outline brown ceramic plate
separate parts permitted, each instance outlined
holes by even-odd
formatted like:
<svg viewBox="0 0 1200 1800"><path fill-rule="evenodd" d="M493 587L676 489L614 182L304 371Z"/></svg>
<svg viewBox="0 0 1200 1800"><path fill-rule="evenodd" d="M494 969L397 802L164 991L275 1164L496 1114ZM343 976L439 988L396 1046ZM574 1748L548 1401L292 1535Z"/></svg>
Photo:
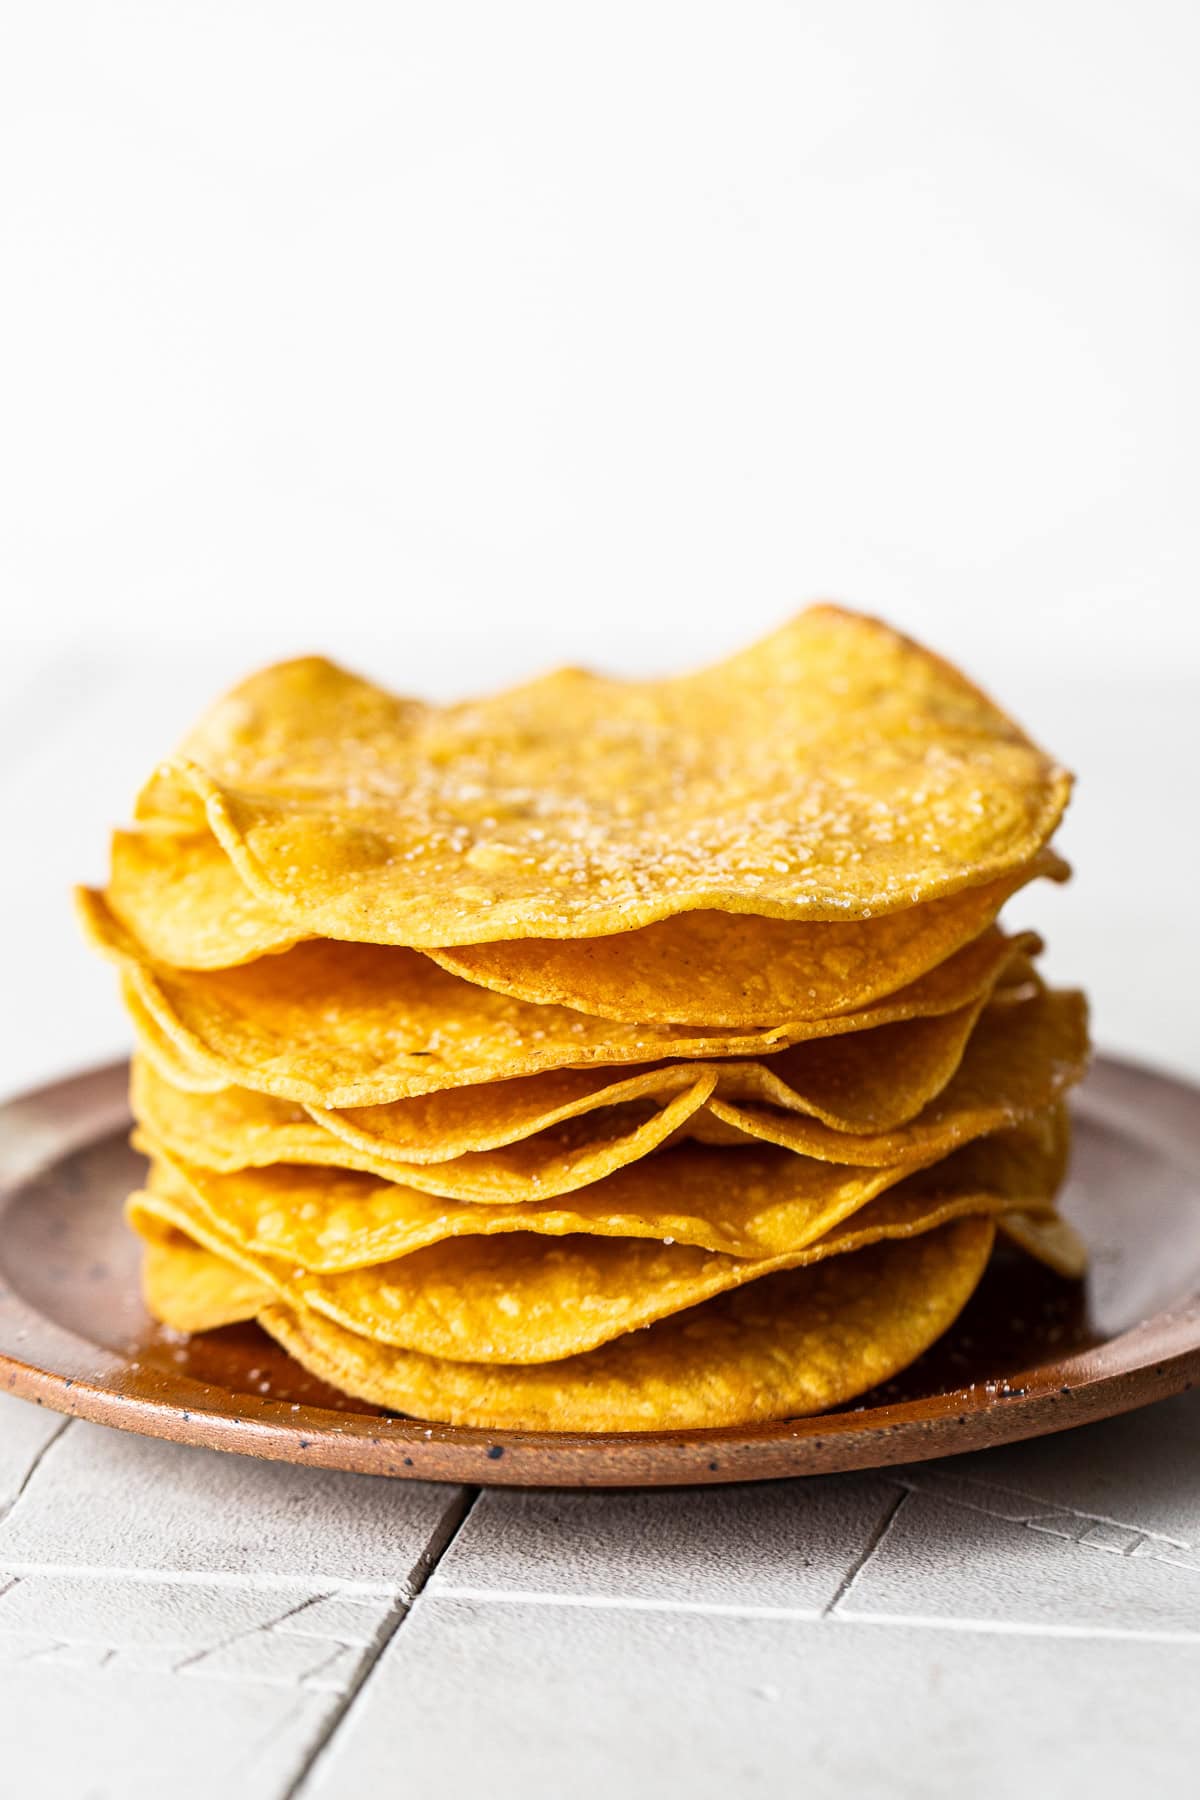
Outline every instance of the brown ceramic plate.
<svg viewBox="0 0 1200 1800"><path fill-rule="evenodd" d="M127 1145L126 1066L114 1064L0 1106L0 1385L38 1404L129 1430L251 1455L376 1474L494 1484L584 1486L660 1485L776 1478L929 1458L1047 1433L1129 1409L1178 1391L1200 1378L1200 1090L1115 1060L1101 1060L1077 1098L1073 1172L1063 1206L1093 1248L1088 1282L1066 1283L1017 1255L998 1256L955 1329L902 1377L854 1407L824 1416L739 1430L606 1435L491 1432L422 1423L389 1415L342 1396L308 1376L254 1325L179 1340L151 1322L139 1301L138 1247L122 1222L122 1203L142 1165Z"/></svg>

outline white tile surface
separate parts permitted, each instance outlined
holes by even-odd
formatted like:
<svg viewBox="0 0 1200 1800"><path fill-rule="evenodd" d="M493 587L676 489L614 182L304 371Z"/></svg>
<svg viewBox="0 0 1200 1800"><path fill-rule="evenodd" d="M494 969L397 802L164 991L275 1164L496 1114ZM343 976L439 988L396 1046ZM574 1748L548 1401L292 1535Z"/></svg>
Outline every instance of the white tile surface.
<svg viewBox="0 0 1200 1800"><path fill-rule="evenodd" d="M53 1653L47 1661L34 1644L25 1657L2 1666L0 1727L5 1745L19 1747L20 1763L7 1762L6 1780L20 1783L9 1791L48 1800L200 1800L282 1800L293 1774L341 1704L338 1696L322 1691L252 1682L208 1682L127 1666L121 1660L70 1663Z"/></svg>
<svg viewBox="0 0 1200 1800"><path fill-rule="evenodd" d="M160 1442L77 1421L51 1446L0 1528L0 1569L68 1568L182 1576L216 1575L270 1586L306 1582L334 1588L357 1585L403 1595L426 1553L456 1524L462 1499L458 1488L305 1469Z"/></svg>
<svg viewBox="0 0 1200 1800"><path fill-rule="evenodd" d="M1073 1433L894 1471L910 1492L837 1607L846 1617L986 1623L997 1629L1089 1633L1200 1635L1200 1390Z"/></svg>
<svg viewBox="0 0 1200 1800"><path fill-rule="evenodd" d="M1131 1792L1190 1793L1200 1750L1200 1715L1192 1702L1200 1676L1200 1646L1014 1635L568 1605L494 1604L424 1597L385 1652L368 1686L317 1766L305 1800L351 1800L377 1791L401 1770L408 1792L485 1792L499 1800L570 1794L577 1800L606 1800L613 1794L727 1800L730 1795L802 1794L809 1800L1014 1800L1123 1800Z"/></svg>
<svg viewBox="0 0 1200 1800"><path fill-rule="evenodd" d="M280 1793L344 1700L403 1604L395 1594L328 1593L307 1582L281 1584L99 1575L64 1569L15 1575L0 1569L0 1739L6 1748L2 1792L68 1800L160 1800L164 1793L205 1800L218 1792L239 1800Z"/></svg>
<svg viewBox="0 0 1200 1800"><path fill-rule="evenodd" d="M557 1596L700 1608L778 1608L819 1617L883 1524L899 1493L894 1483L868 1476L648 1493L524 1493L495 1490L482 1494L431 1580L429 1593Z"/></svg>
<svg viewBox="0 0 1200 1800"><path fill-rule="evenodd" d="M978 1490L981 1502L1002 1516L1019 1517L1060 1514L1076 1518L1081 1528L1105 1521L1122 1531L1200 1555L1200 1389L1156 1405L1078 1430L1067 1439L1050 1437L899 1471L904 1481L932 1493L945 1493L969 1503Z"/></svg>
<svg viewBox="0 0 1200 1800"><path fill-rule="evenodd" d="M306 1666L316 1667L338 1649L370 1649L396 1601L387 1594L330 1595L307 1583L267 1588L249 1583L226 1583L80 1574L65 1568L50 1572L0 1576L0 1657L18 1662L20 1642L37 1640L58 1645L64 1654L91 1646L97 1662L117 1659L123 1666L210 1675L220 1673L219 1655L231 1646L255 1643L261 1650L259 1678L298 1682Z"/></svg>
<svg viewBox="0 0 1200 1800"><path fill-rule="evenodd" d="M1014 1519L991 1509L988 1489L971 1488L967 1505L932 1493L913 1493L902 1503L877 1550L839 1603L839 1614L850 1618L988 1624L1001 1629L1080 1634L1168 1634L1200 1641L1200 1562L1185 1566L1170 1556L1138 1554L1144 1542L1138 1534L1096 1523L1082 1529L1076 1518L1048 1513Z"/></svg>
<svg viewBox="0 0 1200 1800"><path fill-rule="evenodd" d="M0 1412L5 1477L14 1497L0 1525L0 1741L20 1747L20 1787L0 1779L0 1791L78 1800L138 1800L168 1792L199 1800L282 1794L361 1677L461 1514L463 1496L456 1488L374 1481L195 1451L64 1420L6 1397Z"/></svg>
<svg viewBox="0 0 1200 1800"><path fill-rule="evenodd" d="M0 1519L7 1512L38 1461L54 1438L65 1429L67 1422L62 1416L5 1394L0 1394Z"/></svg>

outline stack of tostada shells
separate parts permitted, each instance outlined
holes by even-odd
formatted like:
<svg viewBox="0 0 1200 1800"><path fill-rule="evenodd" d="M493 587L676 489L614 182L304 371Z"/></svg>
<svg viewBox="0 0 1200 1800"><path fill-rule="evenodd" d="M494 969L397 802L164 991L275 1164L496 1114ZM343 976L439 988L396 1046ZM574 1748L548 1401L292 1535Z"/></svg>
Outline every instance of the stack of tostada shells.
<svg viewBox="0 0 1200 1800"><path fill-rule="evenodd" d="M909 1365L953 1323L980 1281L998 1238L1070 1277L1083 1270L1083 1246L1055 1209L1070 1146L1064 1098L1088 1062L1086 1002L1041 980L1038 937L997 923L1003 904L1037 878L1069 873L1049 844L1069 797L1070 778L956 670L875 620L819 606L720 666L671 680L626 683L566 669L494 697L443 708L399 698L316 657L267 668L217 703L141 791L132 828L115 832L107 887L79 893L88 936L117 965L136 1038L131 1100L149 1172L128 1213L144 1244L144 1295L158 1320L189 1333L255 1318L305 1366L350 1394L420 1418L479 1426L584 1431L724 1426L809 1414L850 1400Z"/></svg>

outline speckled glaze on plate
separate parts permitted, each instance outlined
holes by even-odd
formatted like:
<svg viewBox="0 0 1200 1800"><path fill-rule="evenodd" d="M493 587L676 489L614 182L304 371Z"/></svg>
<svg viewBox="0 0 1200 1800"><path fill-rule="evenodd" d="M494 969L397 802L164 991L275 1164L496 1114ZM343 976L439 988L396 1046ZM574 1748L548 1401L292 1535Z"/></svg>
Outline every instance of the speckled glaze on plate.
<svg viewBox="0 0 1200 1800"><path fill-rule="evenodd" d="M597 1487L668 1485L780 1478L930 1458L1044 1434L1121 1412L1182 1390L1200 1378L1200 1089L1122 1062L1102 1058L1075 1099L1076 1145L1064 1209L1092 1246L1092 1269L1086 1283L1066 1283L1014 1253L998 1256L953 1331L902 1376L848 1410L740 1430L594 1435L481 1431L397 1418L339 1394L309 1376L255 1326L233 1327L181 1341L149 1320L140 1300L137 1243L122 1222L122 1204L142 1165L128 1145L127 1065L114 1063L0 1106L0 1387L41 1405L131 1431L244 1454L380 1475L487 1484Z"/></svg>

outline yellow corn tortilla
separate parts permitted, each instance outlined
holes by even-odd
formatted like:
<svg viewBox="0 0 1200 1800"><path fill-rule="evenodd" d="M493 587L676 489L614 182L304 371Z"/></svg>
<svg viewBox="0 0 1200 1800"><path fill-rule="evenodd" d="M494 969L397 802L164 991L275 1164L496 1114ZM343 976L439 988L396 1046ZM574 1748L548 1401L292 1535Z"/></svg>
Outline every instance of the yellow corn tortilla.
<svg viewBox="0 0 1200 1800"><path fill-rule="evenodd" d="M252 1252L214 1220L208 1182L204 1207L198 1203L199 1177L190 1170L184 1192L157 1172L149 1190L130 1201L130 1221L141 1231L147 1218L175 1227L274 1288L286 1305L304 1304L377 1341L453 1360L513 1363L544 1362L575 1355L747 1282L889 1235L888 1220L897 1214L907 1230L933 1207L962 1211L1049 1211L1065 1165L1069 1132L1060 1108L1044 1119L968 1146L866 1206L872 1175L862 1172L838 1204L823 1208L824 1234L804 1234L817 1224L810 1196L782 1195L779 1212L794 1248L747 1259L686 1244L631 1237L567 1235L548 1245L537 1232L504 1230L504 1235L449 1238L389 1261L323 1275ZM743 1163L747 1152L693 1151L692 1191L719 1202L721 1185L711 1165L728 1155ZM771 1183L788 1179L789 1163L772 1164L765 1154L755 1227L765 1235L773 1228ZM640 1163L608 1179L618 1184L645 1171ZM378 1198L394 1207L395 1187L380 1183ZM878 1194L888 1183L888 1171L874 1171Z"/></svg>
<svg viewBox="0 0 1200 1800"><path fill-rule="evenodd" d="M1040 874L1065 881L1070 869L1053 851L1043 850L1031 863L995 881L881 917L838 922L784 920L697 910L614 936L572 940L530 938L426 951L444 969L495 991L543 1004L553 1003L614 1020L746 1028L791 1019L817 1019L860 1009L911 983L985 930L1012 893Z"/></svg>
<svg viewBox="0 0 1200 1800"><path fill-rule="evenodd" d="M777 1144L807 1159L882 1167L931 1162L966 1141L1028 1118L1056 1101L1085 1072L1088 1050L1086 1002L1079 993L1038 992L1020 1005L987 1009L948 1088L908 1125L857 1138L773 1106L737 1104L719 1099L721 1093L771 1092L768 1081L753 1082L758 1065L690 1065L695 1079L648 1112L630 1103L595 1109L503 1148L465 1154L433 1165L393 1159L383 1146L350 1142L314 1122L303 1108L237 1087L202 1096L173 1087L143 1058L134 1059L132 1110L151 1137L175 1158L221 1173L291 1163L358 1170L430 1194L468 1201L514 1204L570 1194L659 1149L672 1138L694 1136L707 1143L723 1142L721 1127L729 1127L727 1142Z"/></svg>
<svg viewBox="0 0 1200 1800"><path fill-rule="evenodd" d="M998 1221L998 1228L1003 1235L1025 1253L1048 1267L1055 1273L1067 1279L1079 1279L1085 1274L1089 1261L1087 1247L1070 1221L1058 1214L1013 1212L1005 1213Z"/></svg>
<svg viewBox="0 0 1200 1800"><path fill-rule="evenodd" d="M631 1025L513 999L464 982L416 952L316 939L236 968L196 972L154 963L93 890L78 891L80 916L90 940L121 969L141 1008L187 1062L230 1085L246 1086L302 1103L334 1108L374 1105L437 1089L591 1064L643 1063L668 1058L755 1055L804 1040L870 1028L900 1018L953 1011L989 988L1011 953L1011 942L993 927L901 992L858 1012L823 1021L794 1021L752 1033Z"/></svg>
<svg viewBox="0 0 1200 1800"><path fill-rule="evenodd" d="M138 1054L153 1066L157 1073L174 1087L189 1093L213 1094L224 1091L230 1085L227 1077L213 1063L197 1061L163 1031L142 1001L133 981L125 973L119 978L122 1002L133 1026Z"/></svg>
<svg viewBox="0 0 1200 1800"><path fill-rule="evenodd" d="M855 1011L909 984L986 929L1011 893L1039 874L1065 880L1068 866L1047 848L1028 865L992 883L882 917L842 922L798 922L704 911L685 914L613 937L571 941L530 939L427 952L440 966L478 985L540 1004L562 1004L587 1014L636 1023L674 1023L743 1028ZM194 971L228 968L292 947L298 935L255 900L211 835L115 832L105 904L154 962Z"/></svg>
<svg viewBox="0 0 1200 1800"><path fill-rule="evenodd" d="M602 1106L661 1102L682 1091L709 1066L716 1067L728 1094L809 1113L836 1130L861 1134L885 1130L914 1116L944 1086L957 1067L982 1006L1020 1001L1037 992L1040 984L1028 957L1043 947L1034 933L1023 933L1010 940L1010 956L996 973L996 984L953 1012L914 1017L859 1033L812 1040L752 1061L659 1063L616 1076L606 1067L546 1070L538 1074L435 1091L376 1106L341 1109L307 1106L309 1117L368 1153L411 1162L435 1162L517 1141ZM170 1086L191 1093L216 1093L230 1087L221 1069L194 1061L158 1027L127 977L121 977L122 1000L134 1026L141 1055ZM722 1143L737 1135L713 1120Z"/></svg>
<svg viewBox="0 0 1200 1800"><path fill-rule="evenodd" d="M696 1118L676 1129L710 1142L721 1142L719 1133L705 1131L702 1124L708 1116L733 1129L734 1139L773 1143L803 1156L834 1160L849 1158L868 1166L945 1156L958 1145L1027 1119L1060 1099L1086 1072L1090 1051L1087 1001L1078 990L1043 990L1019 1004L985 1007L950 1083L915 1117L906 1123L878 1133L847 1136L810 1117L773 1106L726 1100L720 1084Z"/></svg>
<svg viewBox="0 0 1200 1800"><path fill-rule="evenodd" d="M172 1328L192 1334L254 1319L277 1304L272 1288L160 1220L147 1215L139 1220L144 1242L143 1290L149 1312ZM997 1220L999 1230L1022 1249L1066 1278L1079 1278L1087 1268L1087 1250L1068 1221L1056 1215L1005 1212ZM305 1308L299 1308L319 1334L326 1329L359 1345L361 1340ZM766 1277L762 1285L765 1292L782 1278ZM464 1366L447 1364L447 1370Z"/></svg>
<svg viewBox="0 0 1200 1800"><path fill-rule="evenodd" d="M333 1274L390 1263L451 1239L523 1232L556 1238L593 1236L653 1240L656 1245L693 1245L742 1259L781 1254L811 1242L909 1173L914 1164L868 1169L812 1161L770 1148L745 1152L680 1146L661 1159L630 1164L577 1192L543 1201L492 1204L431 1196L399 1183L347 1169L283 1164L220 1173L187 1161L143 1131L137 1142L155 1158L146 1190L157 1199L194 1202L226 1238L252 1253L313 1274Z"/></svg>
<svg viewBox="0 0 1200 1800"><path fill-rule="evenodd" d="M627 1117L649 1106L663 1107L710 1074L716 1083L727 1064L691 1061L636 1069L615 1079L608 1068L548 1070L536 1075L443 1090L378 1106L340 1110L310 1106L307 1115L351 1152L408 1167L443 1163L521 1143L599 1113Z"/></svg>
<svg viewBox="0 0 1200 1800"><path fill-rule="evenodd" d="M143 1238L142 1293L149 1313L172 1329L190 1334L215 1329L255 1318L275 1297L270 1287L234 1264L219 1257L180 1232L165 1232Z"/></svg>
<svg viewBox="0 0 1200 1800"><path fill-rule="evenodd" d="M990 1218L976 1215L756 1282L580 1356L556 1362L510 1367L438 1359L371 1341L304 1307L267 1304L257 1313L261 1323L301 1365L336 1387L369 1402L422 1418L475 1427L586 1432L716 1428L816 1413L856 1397L907 1366L950 1327L979 1282L991 1250L994 1228ZM198 1306L186 1291L194 1266L180 1283L179 1318L195 1317ZM172 1257L179 1239L173 1234L162 1255Z"/></svg>
<svg viewBox="0 0 1200 1800"><path fill-rule="evenodd" d="M135 1115L151 1137L175 1157L219 1173L267 1167L273 1164L297 1164L360 1171L434 1195L476 1203L514 1204L572 1193L653 1152L684 1127L715 1087L717 1075L707 1067L659 1107L624 1106L588 1113L509 1146L474 1152L437 1164L406 1163L346 1142L312 1121L301 1107L238 1087L201 1095L172 1087L146 1059L136 1058L131 1096Z"/></svg>
<svg viewBox="0 0 1200 1800"><path fill-rule="evenodd" d="M561 1070L418 1096L384 1105L342 1111L298 1104L223 1083L185 1064L132 995L130 1001L141 1048L133 1063L133 1109L155 1136L186 1159L218 1170L261 1165L274 1161L339 1163L423 1185L414 1172L427 1164L458 1162L557 1131L601 1112L625 1127L647 1107L666 1108L709 1077L723 1094L830 1118L839 1134L903 1121L943 1087L955 1069L985 996L953 1013L878 1027L876 1031L814 1041L757 1062L686 1062L639 1069L616 1081L606 1068ZM746 1136L709 1119L716 1142L745 1141ZM691 1134L707 1137L692 1114ZM856 1159L852 1142L843 1156Z"/></svg>
<svg viewBox="0 0 1200 1800"><path fill-rule="evenodd" d="M110 876L103 896L114 917L160 962L196 970L236 966L285 949L308 934L291 929L272 914L243 883L231 863L209 832L184 834L159 830L116 830L111 838Z"/></svg>
<svg viewBox="0 0 1200 1800"><path fill-rule="evenodd" d="M248 888L295 933L430 948L513 939L605 936L699 909L793 919L868 919L986 884L1029 864L1053 833L1069 798L1070 778L955 669L873 619L819 605L724 664L673 680L627 683L567 669L493 697L441 709L395 697L317 657L282 664L253 676L211 710L142 792L137 816L172 831L212 830Z"/></svg>
<svg viewBox="0 0 1200 1800"><path fill-rule="evenodd" d="M384 1105L340 1110L309 1106L312 1118L362 1152L413 1163L440 1161L514 1142L598 1108L666 1101L708 1068L715 1069L722 1098L750 1100L807 1113L841 1133L882 1132L915 1116L954 1074L984 1002L1030 998L1040 987L1028 958L1041 944L1028 932L1010 941L1011 955L993 974L998 982L952 1012L915 1017L860 1032L812 1040L754 1061L687 1062L635 1069L615 1079L607 1068L564 1069L415 1096ZM182 1082L155 1048L152 1059L175 1084L195 1088L198 1084L185 1068ZM702 1114L692 1117L693 1134Z"/></svg>

